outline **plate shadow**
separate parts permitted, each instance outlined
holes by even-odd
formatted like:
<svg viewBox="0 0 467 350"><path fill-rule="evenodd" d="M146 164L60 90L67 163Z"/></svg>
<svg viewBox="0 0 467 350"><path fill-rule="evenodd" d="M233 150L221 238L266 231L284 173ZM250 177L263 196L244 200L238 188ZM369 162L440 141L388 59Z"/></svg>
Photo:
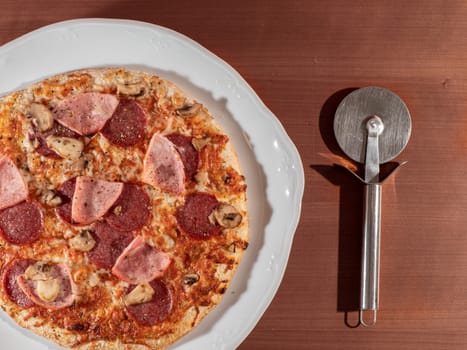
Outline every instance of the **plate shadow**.
<svg viewBox="0 0 467 350"><path fill-rule="evenodd" d="M344 323L351 328L359 325L349 321L348 313L359 311L360 286L361 253L363 214L363 193L364 185L342 167L334 165L321 165L317 164L309 166L332 184L339 187L338 255L337 312L344 313ZM334 135L333 121L335 113L340 102L351 92L357 88L348 88L337 91L325 101L320 112L319 123L320 134L330 152L329 154L322 154L324 158L353 169L357 174L362 170L362 166L349 160L340 148Z"/></svg>

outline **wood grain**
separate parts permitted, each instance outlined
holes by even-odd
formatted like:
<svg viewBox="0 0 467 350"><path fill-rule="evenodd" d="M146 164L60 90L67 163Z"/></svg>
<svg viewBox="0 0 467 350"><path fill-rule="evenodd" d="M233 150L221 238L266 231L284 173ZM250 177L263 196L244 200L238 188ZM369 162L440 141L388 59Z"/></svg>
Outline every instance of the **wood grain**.
<svg viewBox="0 0 467 350"><path fill-rule="evenodd" d="M240 349L269 349L466 349L467 343L467 160L467 5L465 1L422 0L352 1L337 0L321 1L174 1L168 2L91 0L71 1L23 1L3 0L0 20L0 45L41 26L62 20L80 17L110 17L142 20L169 27L191 37L224 59L239 71L283 124L301 154L305 170L306 186L301 220L284 280L272 304ZM332 118L337 104L350 89L370 85L383 86L399 94L407 104L412 114L413 130L410 142L398 160L410 161L383 188L381 299L378 323L374 329L350 328L355 322L358 302L362 188L351 177L333 166L330 156L340 153L332 136Z"/></svg>

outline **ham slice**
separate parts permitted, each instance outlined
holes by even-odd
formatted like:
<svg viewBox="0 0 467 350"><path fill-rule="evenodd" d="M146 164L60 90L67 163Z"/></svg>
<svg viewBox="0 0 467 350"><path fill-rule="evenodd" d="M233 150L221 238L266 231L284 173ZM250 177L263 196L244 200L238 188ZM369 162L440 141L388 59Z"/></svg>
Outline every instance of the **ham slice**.
<svg viewBox="0 0 467 350"><path fill-rule="evenodd" d="M185 188L185 174L183 161L174 144L165 137L159 134L154 134L151 140L145 156L143 166L142 181L160 189L176 195L179 195L183 193Z"/></svg>
<svg viewBox="0 0 467 350"><path fill-rule="evenodd" d="M107 120L111 118L118 105L119 101L117 97L111 94L93 93L84 93L67 97L58 104L54 112L54 117L59 123L81 135L89 135L97 132L103 128Z"/></svg>
<svg viewBox="0 0 467 350"><path fill-rule="evenodd" d="M124 281L133 284L137 284L145 282L149 282L163 275L164 272L170 264L171 260L169 255L163 252L159 252L153 247L147 244L141 236L137 236L120 255L112 269L112 273Z"/></svg>
<svg viewBox="0 0 467 350"><path fill-rule="evenodd" d="M56 279L59 287L58 295L53 300L47 301L40 297L41 293L39 290L39 284L44 281L36 280L31 280L26 278L25 273L17 277L17 283L25 295L37 305L50 309L60 309L69 306L74 302L76 295L76 288L72 280L69 268L64 264L58 264L56 265L49 265L51 270L49 278Z"/></svg>
<svg viewBox="0 0 467 350"><path fill-rule="evenodd" d="M13 206L25 200L28 196L28 189L26 184L21 174L15 164L8 157L0 155L0 210Z"/></svg>
<svg viewBox="0 0 467 350"><path fill-rule="evenodd" d="M119 197L123 189L123 183L117 182L111 182L92 178L85 176L80 176L76 178L76 185L72 200L71 211L72 221L81 224L89 224L104 216L108 210L109 210Z"/></svg>

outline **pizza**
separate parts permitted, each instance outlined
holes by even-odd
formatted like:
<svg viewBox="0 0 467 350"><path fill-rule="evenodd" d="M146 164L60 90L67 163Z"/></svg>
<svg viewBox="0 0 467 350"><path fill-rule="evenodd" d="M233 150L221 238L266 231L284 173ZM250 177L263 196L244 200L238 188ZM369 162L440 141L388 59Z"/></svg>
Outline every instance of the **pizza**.
<svg viewBox="0 0 467 350"><path fill-rule="evenodd" d="M163 349L193 329L221 300L248 245L248 222L245 179L241 172L237 156L228 137L205 107L168 81L148 73L119 68L104 68L75 71L48 78L19 91L0 98L0 307L20 325L63 346L74 349Z"/></svg>

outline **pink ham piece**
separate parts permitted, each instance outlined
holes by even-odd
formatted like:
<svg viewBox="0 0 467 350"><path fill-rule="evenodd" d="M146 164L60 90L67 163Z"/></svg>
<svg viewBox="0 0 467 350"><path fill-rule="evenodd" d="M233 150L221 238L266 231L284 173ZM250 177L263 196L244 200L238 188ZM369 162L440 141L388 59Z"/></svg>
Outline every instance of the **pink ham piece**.
<svg viewBox="0 0 467 350"><path fill-rule="evenodd" d="M145 282L149 282L163 275L164 272L170 264L171 260L169 255L163 252L159 252L154 248L147 244L141 236L137 236L120 255L112 269L112 273L124 281L133 284L137 284Z"/></svg>
<svg viewBox="0 0 467 350"><path fill-rule="evenodd" d="M106 123L112 116L118 105L119 101L117 97L111 94L97 93L83 93L68 97L61 101L59 103L54 111L54 117L59 123L81 135L88 135L96 133L103 128Z"/></svg>
<svg viewBox="0 0 467 350"><path fill-rule="evenodd" d="M15 164L8 157L0 155L0 210L10 207L19 203L27 199L28 195L28 189L26 184L21 174Z"/></svg>
<svg viewBox="0 0 467 350"><path fill-rule="evenodd" d="M108 210L109 210L119 197L123 189L123 183L117 182L111 182L92 178L85 176L80 176L76 178L76 185L72 200L71 213L72 221L81 224L89 224L104 216Z"/></svg>
<svg viewBox="0 0 467 350"><path fill-rule="evenodd" d="M17 276L17 283L25 295L36 304L43 307L56 310L70 306L74 302L76 295L76 288L72 280L69 268L64 264L58 264L56 265L50 265L52 269L50 277L58 279L60 288L57 297L52 301L44 301L38 296L37 287L38 281L27 279L24 274Z"/></svg>
<svg viewBox="0 0 467 350"><path fill-rule="evenodd" d="M174 144L165 137L159 134L154 134L151 140L145 156L143 166L142 181L154 187L159 188L172 194L179 195L183 193L185 188L185 174L183 161Z"/></svg>

